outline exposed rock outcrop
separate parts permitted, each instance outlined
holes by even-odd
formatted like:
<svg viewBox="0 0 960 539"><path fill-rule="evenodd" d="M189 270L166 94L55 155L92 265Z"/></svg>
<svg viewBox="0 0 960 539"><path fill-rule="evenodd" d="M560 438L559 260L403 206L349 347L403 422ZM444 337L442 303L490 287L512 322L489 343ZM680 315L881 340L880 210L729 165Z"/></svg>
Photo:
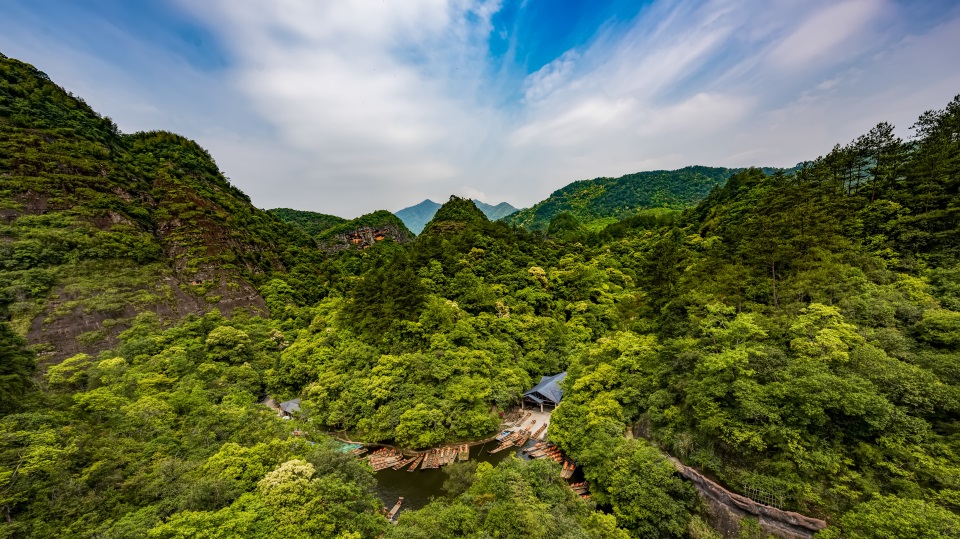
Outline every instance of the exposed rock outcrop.
<svg viewBox="0 0 960 539"><path fill-rule="evenodd" d="M726 537L736 537L740 529L740 521L744 518L756 518L763 531L783 539L812 539L817 532L827 527L827 522L759 503L747 497L730 492L692 468L683 465L679 460L669 457L670 462L676 467L682 476L691 481L707 508L710 524Z"/></svg>
<svg viewBox="0 0 960 539"><path fill-rule="evenodd" d="M390 239L399 243L406 243L413 240L411 234L406 230L391 224L379 226L364 226L336 234L325 240L321 241L321 248L328 253L336 253L350 248L367 249L378 242Z"/></svg>

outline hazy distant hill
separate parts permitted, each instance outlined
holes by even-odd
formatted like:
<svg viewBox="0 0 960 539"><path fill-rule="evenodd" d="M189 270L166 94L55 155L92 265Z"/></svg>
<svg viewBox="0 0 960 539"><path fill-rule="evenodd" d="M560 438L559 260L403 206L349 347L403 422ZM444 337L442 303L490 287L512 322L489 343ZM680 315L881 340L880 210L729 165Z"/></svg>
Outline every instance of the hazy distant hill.
<svg viewBox="0 0 960 539"><path fill-rule="evenodd" d="M428 199L416 205L397 211L394 214L401 219L412 232L419 234L441 206L441 204ZM502 202L494 206L489 204L484 203L476 199L473 199L474 204L491 220L497 220L516 212L517 209L508 203Z"/></svg>
<svg viewBox="0 0 960 539"><path fill-rule="evenodd" d="M484 203L474 198L473 201L478 208L491 220L498 220L514 213L518 211L518 209L505 202L500 203L495 206Z"/></svg>
<svg viewBox="0 0 960 539"><path fill-rule="evenodd" d="M427 199L416 205L402 209L393 214L400 218L409 229L416 234L420 233L436 212L440 208L440 204L428 199Z"/></svg>
<svg viewBox="0 0 960 539"><path fill-rule="evenodd" d="M545 229L553 217L562 212L569 212L583 223L603 218L624 218L643 208L680 208L695 204L707 196L714 187L723 185L737 170L717 167L691 166L677 170L640 172L615 178L599 178L574 182L554 192L546 199L529 208L518 211L501 220L508 223L522 226L529 229Z"/></svg>

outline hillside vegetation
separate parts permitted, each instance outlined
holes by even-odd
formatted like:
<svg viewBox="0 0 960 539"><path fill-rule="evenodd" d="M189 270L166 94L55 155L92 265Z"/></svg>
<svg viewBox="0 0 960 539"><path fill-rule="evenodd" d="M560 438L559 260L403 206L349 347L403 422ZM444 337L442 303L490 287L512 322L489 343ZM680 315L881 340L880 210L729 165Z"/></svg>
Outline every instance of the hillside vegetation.
<svg viewBox="0 0 960 539"><path fill-rule="evenodd" d="M241 307L266 312L255 287L274 271L300 275L301 263L311 263L314 244L306 235L252 206L247 196L228 183L206 151L184 137L162 132L122 135L108 118L103 118L30 65L0 57L0 311L43 352L56 360L81 350L92 351L115 342L115 336L140 312L153 310L169 320L218 307L226 313Z"/></svg>
<svg viewBox="0 0 960 539"><path fill-rule="evenodd" d="M490 219L470 200L451 196L416 238L351 243L357 229L393 226L380 211L318 241L346 236L348 248L324 251L305 231L252 207L197 145L168 133L125 135L28 65L1 58L0 161L4 302L12 324L0 322L0 537L186 538L191 537L476 538L716 538L709 513L666 458L669 454L729 488L830 523L819 539L954 538L960 529L960 105L960 97L919 117L911 141L901 141L886 123L793 171L742 170L714 183L691 209L648 208L599 230L573 209L552 214L539 233ZM373 470L338 451L328 432L416 449L493 435L501 418L542 375L566 371L563 401L552 416L548 436L583 468L592 498L580 499L558 479L558 464L508 459L497 467L465 465L451 472L445 494L391 526L378 511ZM108 300L117 305L109 335L38 369L36 352L49 352L49 319L80 326ZM302 397L302 420L281 421L259 399ZM234 313L218 310L227 300L190 292L211 282L250 301ZM744 522L740 537L765 537L756 523ZM190 308L163 310L157 305L189 305L179 296L204 299Z"/></svg>
<svg viewBox="0 0 960 539"><path fill-rule="evenodd" d="M300 227L311 236L316 237L320 235L325 231L333 227L347 222L349 220L337 216L307 211L295 210L286 208L269 209L267 212L286 222Z"/></svg>
<svg viewBox="0 0 960 539"><path fill-rule="evenodd" d="M520 210L502 219L506 222L533 230L545 230L553 217L563 213L569 213L584 223L606 218L612 218L612 222L632 215L643 209L652 208L682 209L695 204L704 198L714 187L722 185L736 170L712 167L692 166L672 171L649 171L625 175L618 178L599 178L574 182L554 192L546 199L529 208Z"/></svg>

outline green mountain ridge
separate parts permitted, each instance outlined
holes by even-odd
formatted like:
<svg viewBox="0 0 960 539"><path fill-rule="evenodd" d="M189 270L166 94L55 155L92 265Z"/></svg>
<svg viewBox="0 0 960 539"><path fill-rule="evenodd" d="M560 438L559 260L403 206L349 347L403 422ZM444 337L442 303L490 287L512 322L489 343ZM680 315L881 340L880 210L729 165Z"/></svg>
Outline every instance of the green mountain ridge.
<svg viewBox="0 0 960 539"><path fill-rule="evenodd" d="M639 210L649 208L683 209L699 202L714 188L721 185L737 170L717 167L692 166L672 171L653 171L633 173L616 178L599 178L574 182L554 192L546 199L529 208L521 210L503 218L505 222L530 229L545 230L551 219L561 213L569 213L584 223L604 218L622 219L634 214Z"/></svg>
<svg viewBox="0 0 960 539"><path fill-rule="evenodd" d="M52 83L46 75L17 60L0 59L0 258L0 307L17 329L54 360L76 352L109 346L138 313L151 311L170 321L218 307L227 314L240 307L265 313L266 307L255 287L271 273L295 271L300 261L310 258L315 243L304 234L251 205L249 198L226 180L206 150L180 136L162 132L121 134L113 123Z"/></svg>
<svg viewBox="0 0 960 539"><path fill-rule="evenodd" d="M325 231L335 226L348 222L348 219L336 216L309 211L295 210L287 208L277 208L266 211L269 213L288 223L293 224L301 228L311 236L316 237Z"/></svg>

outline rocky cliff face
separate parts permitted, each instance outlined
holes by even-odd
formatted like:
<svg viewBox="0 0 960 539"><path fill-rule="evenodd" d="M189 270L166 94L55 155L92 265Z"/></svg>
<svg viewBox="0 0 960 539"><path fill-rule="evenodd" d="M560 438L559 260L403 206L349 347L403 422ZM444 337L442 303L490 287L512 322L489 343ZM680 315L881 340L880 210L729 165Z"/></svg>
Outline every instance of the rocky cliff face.
<svg viewBox="0 0 960 539"><path fill-rule="evenodd" d="M377 226L363 226L347 231L336 234L321 242L321 249L328 253L336 253L350 248L367 249L378 242L390 239L399 243L406 243L412 241L412 235L406 230L392 224Z"/></svg>

